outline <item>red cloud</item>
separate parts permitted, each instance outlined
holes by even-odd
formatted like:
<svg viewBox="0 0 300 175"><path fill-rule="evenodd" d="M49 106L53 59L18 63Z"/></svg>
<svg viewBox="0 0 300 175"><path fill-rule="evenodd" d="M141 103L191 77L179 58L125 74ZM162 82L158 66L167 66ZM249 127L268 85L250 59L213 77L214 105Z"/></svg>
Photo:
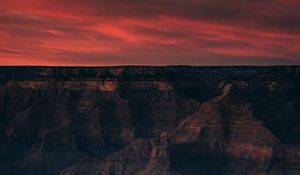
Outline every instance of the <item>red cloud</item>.
<svg viewBox="0 0 300 175"><path fill-rule="evenodd" d="M77 0L73 1L69 0L31 0L27 1L3 0L0 3L0 65L124 65L132 64L155 65L177 64L210 65L249 64L253 65L276 64L300 64L300 57L300 22L299 4L292 0L274 0L254 1L222 0L214 1L202 0L198 1L190 0L180 1L162 0L152 0L145 2L130 0L126 1L90 0L84 1Z"/></svg>

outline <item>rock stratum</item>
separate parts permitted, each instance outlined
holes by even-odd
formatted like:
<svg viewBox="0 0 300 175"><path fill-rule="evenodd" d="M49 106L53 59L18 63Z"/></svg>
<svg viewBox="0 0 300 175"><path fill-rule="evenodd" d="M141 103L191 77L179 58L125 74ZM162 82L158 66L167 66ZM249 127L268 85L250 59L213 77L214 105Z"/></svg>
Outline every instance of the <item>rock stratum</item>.
<svg viewBox="0 0 300 175"><path fill-rule="evenodd" d="M219 175L300 175L300 67L294 66L260 67L194 67L182 66L150 67L129 66L121 67L0 67L0 175L174 175L188 174Z"/></svg>

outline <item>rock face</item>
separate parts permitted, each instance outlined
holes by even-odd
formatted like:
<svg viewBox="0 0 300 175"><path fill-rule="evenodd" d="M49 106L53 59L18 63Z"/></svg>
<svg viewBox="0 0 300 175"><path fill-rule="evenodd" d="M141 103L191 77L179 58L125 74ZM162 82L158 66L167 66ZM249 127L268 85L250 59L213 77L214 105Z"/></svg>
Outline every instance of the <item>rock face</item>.
<svg viewBox="0 0 300 175"><path fill-rule="evenodd" d="M0 175L106 175L170 175L189 174L220 175L300 175L300 67L183 67L134 67L125 67L0 67Z"/></svg>

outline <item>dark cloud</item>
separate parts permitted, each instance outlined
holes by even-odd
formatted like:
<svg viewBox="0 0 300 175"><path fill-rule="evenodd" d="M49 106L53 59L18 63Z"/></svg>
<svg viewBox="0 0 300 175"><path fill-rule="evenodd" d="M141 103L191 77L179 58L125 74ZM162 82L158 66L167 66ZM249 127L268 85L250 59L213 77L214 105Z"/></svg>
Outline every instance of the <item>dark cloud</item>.
<svg viewBox="0 0 300 175"><path fill-rule="evenodd" d="M80 0L54 0L44 4L44 7L48 6L53 9L62 11L68 9L69 12L75 14L80 13L87 16L111 18L156 18L163 15L198 20L204 20L214 22L223 23L231 25L239 25L255 27L262 29L283 31L288 30L296 32L300 27L300 22L299 5L291 3L284 3L284 1L266 0L215 0L150 0L146 1L132 0L88 0L84 1Z"/></svg>

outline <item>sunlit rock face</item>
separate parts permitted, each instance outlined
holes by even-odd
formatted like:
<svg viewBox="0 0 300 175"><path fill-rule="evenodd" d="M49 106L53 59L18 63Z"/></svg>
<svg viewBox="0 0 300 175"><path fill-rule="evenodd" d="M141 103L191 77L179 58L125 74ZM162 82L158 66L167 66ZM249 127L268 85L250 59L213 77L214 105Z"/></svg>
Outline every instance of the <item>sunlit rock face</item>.
<svg viewBox="0 0 300 175"><path fill-rule="evenodd" d="M181 174L228 175L268 175L300 175L300 67L171 67L98 67L93 68L51 67L0 67L0 175L104 175L109 174L124 175L177 175Z"/></svg>

